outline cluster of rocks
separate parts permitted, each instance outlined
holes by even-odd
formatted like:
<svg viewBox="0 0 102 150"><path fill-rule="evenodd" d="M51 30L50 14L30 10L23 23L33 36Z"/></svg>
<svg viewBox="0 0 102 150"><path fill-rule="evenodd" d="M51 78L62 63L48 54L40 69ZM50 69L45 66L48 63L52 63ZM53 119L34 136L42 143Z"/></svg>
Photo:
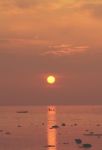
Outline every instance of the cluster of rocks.
<svg viewBox="0 0 102 150"><path fill-rule="evenodd" d="M75 139L76 144L77 144L84 148L91 148L92 146L92 145L88 143L84 143L84 145L81 139Z"/></svg>

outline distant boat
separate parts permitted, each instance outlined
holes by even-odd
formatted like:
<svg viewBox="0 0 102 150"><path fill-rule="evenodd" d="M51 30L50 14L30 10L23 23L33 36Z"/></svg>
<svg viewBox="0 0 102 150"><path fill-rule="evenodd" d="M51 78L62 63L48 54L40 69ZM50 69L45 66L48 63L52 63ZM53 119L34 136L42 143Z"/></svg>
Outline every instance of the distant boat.
<svg viewBox="0 0 102 150"><path fill-rule="evenodd" d="M23 111L18 111L15 113L29 113L29 112L25 110Z"/></svg>
<svg viewBox="0 0 102 150"><path fill-rule="evenodd" d="M48 111L55 111L55 107L51 106L48 108Z"/></svg>

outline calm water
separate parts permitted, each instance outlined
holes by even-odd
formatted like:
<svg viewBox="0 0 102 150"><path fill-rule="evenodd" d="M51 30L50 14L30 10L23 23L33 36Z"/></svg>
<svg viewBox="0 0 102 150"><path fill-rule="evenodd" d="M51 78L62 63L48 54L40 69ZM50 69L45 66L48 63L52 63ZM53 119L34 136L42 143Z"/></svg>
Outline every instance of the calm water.
<svg viewBox="0 0 102 150"><path fill-rule="evenodd" d="M76 150L83 149L82 144L86 144L87 143L93 145L91 146L93 147L88 149L97 150L102 150L102 106L60 106L36 107L32 107L30 106L26 107L20 106L13 107L8 106L10 107L0 107L0 150ZM76 138L81 138L82 142L83 143L79 145L74 142Z"/></svg>

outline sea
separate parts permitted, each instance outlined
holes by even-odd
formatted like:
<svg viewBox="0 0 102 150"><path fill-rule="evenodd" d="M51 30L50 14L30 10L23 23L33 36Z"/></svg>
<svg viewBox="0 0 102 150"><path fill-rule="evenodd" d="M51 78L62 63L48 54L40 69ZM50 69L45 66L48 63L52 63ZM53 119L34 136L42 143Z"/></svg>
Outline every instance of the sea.
<svg viewBox="0 0 102 150"><path fill-rule="evenodd" d="M87 106L87 105L83 106L81 105L69 106L71 105L65 106L54 106L50 105L52 106L0 106L0 150L79 150L81 149L102 150L102 106L91 105Z"/></svg>

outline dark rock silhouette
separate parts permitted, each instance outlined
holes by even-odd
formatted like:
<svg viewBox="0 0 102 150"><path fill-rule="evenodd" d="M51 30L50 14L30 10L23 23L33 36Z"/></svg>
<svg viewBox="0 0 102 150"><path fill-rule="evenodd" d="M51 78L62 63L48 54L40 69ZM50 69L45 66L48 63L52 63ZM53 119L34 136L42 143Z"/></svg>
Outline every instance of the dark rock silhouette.
<svg viewBox="0 0 102 150"><path fill-rule="evenodd" d="M91 148L93 146L90 144L83 144L82 147L87 148Z"/></svg>
<svg viewBox="0 0 102 150"><path fill-rule="evenodd" d="M75 122L74 126L78 126L77 122L76 124Z"/></svg>
<svg viewBox="0 0 102 150"><path fill-rule="evenodd" d="M4 133L7 135L11 135L12 134L8 131Z"/></svg>
<svg viewBox="0 0 102 150"><path fill-rule="evenodd" d="M81 144L82 142L82 140L80 139L75 139L76 144Z"/></svg>
<svg viewBox="0 0 102 150"><path fill-rule="evenodd" d="M20 114L25 113L30 113L26 110L22 111L18 111L15 113L22 113Z"/></svg>
<svg viewBox="0 0 102 150"><path fill-rule="evenodd" d="M3 130L0 130L0 132L3 132Z"/></svg>
<svg viewBox="0 0 102 150"><path fill-rule="evenodd" d="M56 129L60 127L58 125L54 125L49 129Z"/></svg>
<svg viewBox="0 0 102 150"><path fill-rule="evenodd" d="M63 126L63 127L67 125L64 123L62 123L61 126Z"/></svg>
<svg viewBox="0 0 102 150"><path fill-rule="evenodd" d="M19 125L16 127L20 127L19 128L23 126Z"/></svg>
<svg viewBox="0 0 102 150"><path fill-rule="evenodd" d="M46 147L55 147L55 145L45 145L47 146L43 146Z"/></svg>
<svg viewBox="0 0 102 150"><path fill-rule="evenodd" d="M96 126L98 127L102 125L98 124Z"/></svg>

